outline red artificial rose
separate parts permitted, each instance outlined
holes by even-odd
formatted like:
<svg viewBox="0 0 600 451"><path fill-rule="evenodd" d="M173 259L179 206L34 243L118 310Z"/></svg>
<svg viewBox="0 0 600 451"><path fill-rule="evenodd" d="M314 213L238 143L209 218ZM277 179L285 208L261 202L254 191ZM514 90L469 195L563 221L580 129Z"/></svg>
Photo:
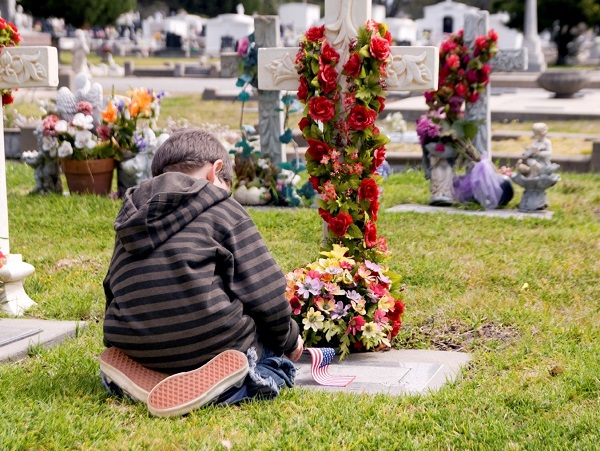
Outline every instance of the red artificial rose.
<svg viewBox="0 0 600 451"><path fill-rule="evenodd" d="M379 189L376 181L372 178L366 178L362 180L358 190L358 196L359 200L363 200L374 201L378 199L379 195Z"/></svg>
<svg viewBox="0 0 600 451"><path fill-rule="evenodd" d="M310 127L312 123L312 122L309 117L303 116L301 120L299 121L298 125L300 129L301 130L302 130L307 127Z"/></svg>
<svg viewBox="0 0 600 451"><path fill-rule="evenodd" d="M319 27L315 26L312 27L308 29L305 35L308 42L313 42L319 41L325 39L325 27L324 25Z"/></svg>
<svg viewBox="0 0 600 451"><path fill-rule="evenodd" d="M377 229L375 224L371 221L367 221L365 224L364 229L365 230L364 235L365 244L367 248L373 248L377 243Z"/></svg>
<svg viewBox="0 0 600 451"><path fill-rule="evenodd" d="M365 26L366 30L367 30L371 32L378 32L378 24L375 20L371 19L368 19Z"/></svg>
<svg viewBox="0 0 600 451"><path fill-rule="evenodd" d="M314 139L309 138L308 140L309 147L307 150L307 152L314 161L319 162L322 160L323 156L329 154L330 148L327 144L321 141Z"/></svg>
<svg viewBox="0 0 600 451"><path fill-rule="evenodd" d="M328 211L321 208L319 208L318 211L319 214L324 221L328 223L331 219L332 217L330 213Z"/></svg>
<svg viewBox="0 0 600 451"><path fill-rule="evenodd" d="M379 102L380 106L378 112L380 113L384 110L385 106L385 100L387 100L383 97L377 96L376 99Z"/></svg>
<svg viewBox="0 0 600 451"><path fill-rule="evenodd" d="M466 100L470 103L474 103L478 101L480 97L480 96L479 92L474 92L470 94L469 95Z"/></svg>
<svg viewBox="0 0 600 451"><path fill-rule="evenodd" d="M392 324L391 336L392 338L398 335L399 331L401 327L401 321L393 321Z"/></svg>
<svg viewBox="0 0 600 451"><path fill-rule="evenodd" d="M486 37L484 36L479 36L474 40L475 49L481 50L485 50L489 45Z"/></svg>
<svg viewBox="0 0 600 451"><path fill-rule="evenodd" d="M313 187L317 192L320 192L320 180L318 177L314 176L310 176L309 179L309 181Z"/></svg>
<svg viewBox="0 0 600 451"><path fill-rule="evenodd" d="M396 300L394 304L394 306L387 314L388 318L389 318L394 321L398 321L403 314L405 305L401 301L397 300Z"/></svg>
<svg viewBox="0 0 600 451"><path fill-rule="evenodd" d="M374 110L366 107L362 105L355 105L351 110L347 117L346 121L349 127L354 130L363 130L370 127L374 124L377 117L377 112Z"/></svg>
<svg viewBox="0 0 600 451"><path fill-rule="evenodd" d="M337 86L337 79L338 73L331 65L326 65L321 67L317 77L322 90L326 94L336 90Z"/></svg>
<svg viewBox="0 0 600 451"><path fill-rule="evenodd" d="M461 97L464 97L467 92L467 87L462 83L455 85L454 89L456 94Z"/></svg>
<svg viewBox="0 0 600 451"><path fill-rule="evenodd" d="M369 208L369 214L373 222L376 222L378 217L378 212L380 204L379 200L375 200L370 203Z"/></svg>
<svg viewBox="0 0 600 451"><path fill-rule="evenodd" d="M337 51L327 42L325 42L321 49L321 55L319 59L321 64L329 64L334 63L334 64L338 62L340 57Z"/></svg>
<svg viewBox="0 0 600 451"><path fill-rule="evenodd" d="M308 83L306 78L302 76L300 79L300 83L297 94L299 100L303 101L307 101L306 100L308 96Z"/></svg>
<svg viewBox="0 0 600 451"><path fill-rule="evenodd" d="M14 97L12 96L13 95L8 93L6 94L2 94L2 105L12 104L14 101Z"/></svg>
<svg viewBox="0 0 600 451"><path fill-rule="evenodd" d="M489 37L492 41L497 42L498 40L498 33L493 29L491 29L488 34Z"/></svg>
<svg viewBox="0 0 600 451"><path fill-rule="evenodd" d="M382 146L375 150L373 158L373 161L371 169L371 173L374 173L384 161L385 159L385 154L386 150L385 146Z"/></svg>
<svg viewBox="0 0 600 451"><path fill-rule="evenodd" d="M371 38L370 48L370 52L373 57L381 61L387 60L390 56L390 44L387 40L378 35L376 35Z"/></svg>
<svg viewBox="0 0 600 451"><path fill-rule="evenodd" d="M335 104L330 100L326 97L322 96L312 97L309 101L309 113L312 118L319 121L326 122L334 118L335 116Z"/></svg>
<svg viewBox="0 0 600 451"><path fill-rule="evenodd" d="M391 46L392 42L392 36L389 30L386 30L384 37L388 42Z"/></svg>
<svg viewBox="0 0 600 451"><path fill-rule="evenodd" d="M349 226L353 223L352 216L347 213L341 212L335 217L331 217L329 221L328 220L328 225L331 231L342 238L346 233Z"/></svg>
<svg viewBox="0 0 600 451"><path fill-rule="evenodd" d="M456 49L457 48L457 44L453 42L448 40L443 42L440 47L440 53L448 53Z"/></svg>
<svg viewBox="0 0 600 451"><path fill-rule="evenodd" d="M349 57L348 61L344 64L343 68L346 75L351 77L356 78L360 75L362 61L357 51Z"/></svg>
<svg viewBox="0 0 600 451"><path fill-rule="evenodd" d="M469 69L466 73L466 79L469 84L472 84L477 82L478 80L478 76L477 72L473 69Z"/></svg>
<svg viewBox="0 0 600 451"><path fill-rule="evenodd" d="M449 68L449 69L453 69L455 70L459 68L460 66L460 59L457 54L452 54L447 57L445 64L445 66Z"/></svg>

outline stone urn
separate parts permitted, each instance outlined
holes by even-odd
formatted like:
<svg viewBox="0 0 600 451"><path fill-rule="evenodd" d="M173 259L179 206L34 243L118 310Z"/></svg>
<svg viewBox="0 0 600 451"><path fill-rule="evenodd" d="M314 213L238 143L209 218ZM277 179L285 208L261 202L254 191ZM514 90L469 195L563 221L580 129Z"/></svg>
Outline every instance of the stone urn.
<svg viewBox="0 0 600 451"><path fill-rule="evenodd" d="M555 98L569 98L571 97L586 86L590 80L590 76L588 72L584 70L569 69L563 70L557 69L555 70L548 70L544 72L538 77L537 82L540 87L555 94Z"/></svg>

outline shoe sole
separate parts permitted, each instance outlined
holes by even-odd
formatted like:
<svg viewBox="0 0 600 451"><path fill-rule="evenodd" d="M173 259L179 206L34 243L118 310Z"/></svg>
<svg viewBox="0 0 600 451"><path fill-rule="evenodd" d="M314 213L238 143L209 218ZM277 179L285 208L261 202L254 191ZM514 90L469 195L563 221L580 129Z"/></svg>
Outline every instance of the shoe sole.
<svg viewBox="0 0 600 451"><path fill-rule="evenodd" d="M201 367L192 371L172 375L160 382L149 394L147 403L150 412L156 416L163 417L183 415L211 401L231 387L244 379L248 371L248 361L244 353L234 350L227 350L218 355Z"/></svg>
<svg viewBox="0 0 600 451"><path fill-rule="evenodd" d="M147 368L138 363L116 348L112 347L103 351L99 357L100 365L100 370L110 379L137 401L146 402L149 394L154 387L170 375L162 373Z"/></svg>

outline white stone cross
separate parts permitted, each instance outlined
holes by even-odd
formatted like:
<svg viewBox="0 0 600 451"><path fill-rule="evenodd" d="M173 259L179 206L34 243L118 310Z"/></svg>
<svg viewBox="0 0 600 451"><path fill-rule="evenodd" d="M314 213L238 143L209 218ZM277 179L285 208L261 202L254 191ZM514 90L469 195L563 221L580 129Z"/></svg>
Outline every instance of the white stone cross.
<svg viewBox="0 0 600 451"><path fill-rule="evenodd" d="M31 47L12 47L0 48L0 89L8 89L36 87L58 87L58 65L57 48L47 46ZM4 142L3 115L0 115L0 251L8 257L7 262L0 270L0 280L4 282L8 302L0 307L13 315L20 315L28 308L35 304L23 290L23 279L32 273L35 268L31 265L23 262L20 254L11 254L9 240L5 155Z"/></svg>
<svg viewBox="0 0 600 451"><path fill-rule="evenodd" d="M388 64L386 82L389 91L423 91L437 89L438 73L438 48L430 46L425 47L409 46L391 46L391 60ZM356 38L358 29L371 17L371 1L363 0L325 0L325 27L327 40L336 50L340 56L339 68L347 61L349 54L349 44L352 39ZM258 52L258 73L259 89L266 90L282 90L297 91L299 83L299 75L294 67L296 55L299 48L260 48ZM345 77L339 75L343 82Z"/></svg>
<svg viewBox="0 0 600 451"><path fill-rule="evenodd" d="M467 104L465 108L465 119L479 123L477 134L472 141L474 146L479 152L483 158L491 159L491 112L489 107L490 93L490 84L483 89L478 101L473 104ZM520 49L500 50L495 55L490 61L492 70L507 71L522 71L526 70L528 65L527 54L527 49L521 47ZM475 39L479 36L487 36L489 29L489 13L486 11L472 11L465 14L464 27L464 44L470 48L474 48Z"/></svg>

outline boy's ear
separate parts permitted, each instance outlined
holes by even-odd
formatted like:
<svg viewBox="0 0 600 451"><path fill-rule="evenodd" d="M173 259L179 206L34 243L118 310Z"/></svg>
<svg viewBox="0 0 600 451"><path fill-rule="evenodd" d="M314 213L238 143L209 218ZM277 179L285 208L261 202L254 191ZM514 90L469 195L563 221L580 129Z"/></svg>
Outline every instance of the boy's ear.
<svg viewBox="0 0 600 451"><path fill-rule="evenodd" d="M211 183L214 182L217 177L223 166L223 162L220 158L213 163L212 164L207 175L207 178Z"/></svg>

